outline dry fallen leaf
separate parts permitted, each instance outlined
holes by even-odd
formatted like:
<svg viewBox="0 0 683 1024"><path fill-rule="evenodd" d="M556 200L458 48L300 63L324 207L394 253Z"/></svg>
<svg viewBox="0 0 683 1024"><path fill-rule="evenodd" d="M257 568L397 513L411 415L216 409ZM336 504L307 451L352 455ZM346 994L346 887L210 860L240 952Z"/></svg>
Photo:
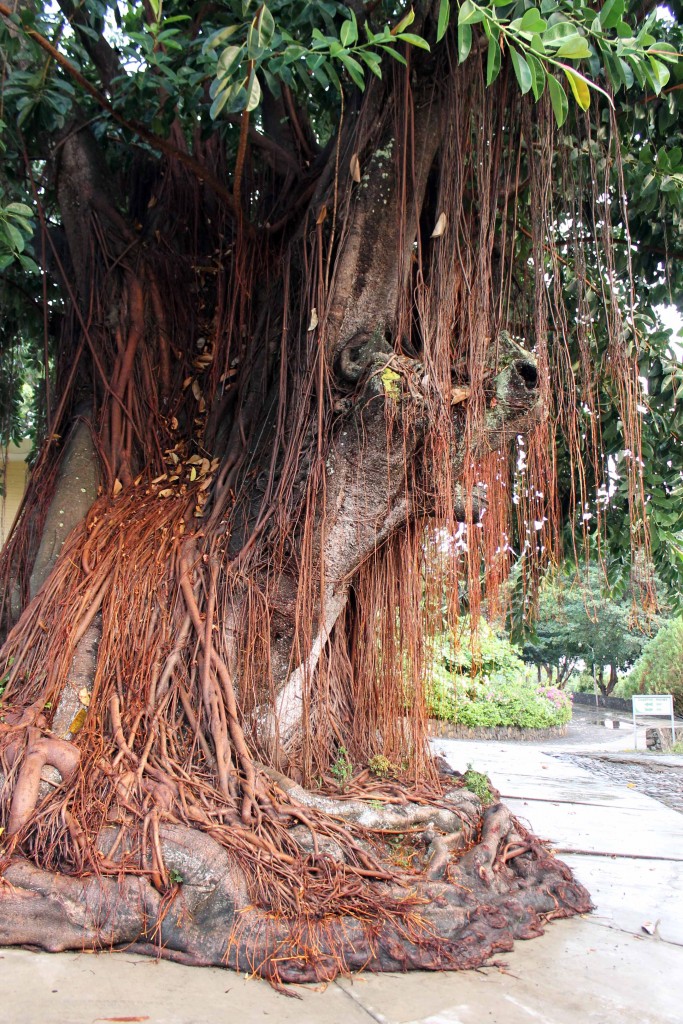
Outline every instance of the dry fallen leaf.
<svg viewBox="0 0 683 1024"><path fill-rule="evenodd" d="M307 327L308 332L313 331L317 327L318 323L318 318L317 309L314 307L312 307L310 321L308 328Z"/></svg>
<svg viewBox="0 0 683 1024"><path fill-rule="evenodd" d="M316 224L319 225L323 223L327 216L327 208L324 204L320 210L318 216L316 220Z"/></svg>
<svg viewBox="0 0 683 1024"><path fill-rule="evenodd" d="M443 211L439 216L437 220L436 224L431 236L432 238L436 238L442 236L445 232L447 225L447 216Z"/></svg>
<svg viewBox="0 0 683 1024"><path fill-rule="evenodd" d="M471 390L469 387L453 387L451 391L451 405L459 404L470 396Z"/></svg>
<svg viewBox="0 0 683 1024"><path fill-rule="evenodd" d="M85 708L81 708L76 714L69 727L69 733L74 736L78 734L82 728L85 722L87 716L87 712Z"/></svg>
<svg viewBox="0 0 683 1024"><path fill-rule="evenodd" d="M174 492L173 488L166 488L158 492L158 498L166 498L172 496Z"/></svg>
<svg viewBox="0 0 683 1024"><path fill-rule="evenodd" d="M86 687L82 687L78 692L78 696L80 701L85 707L89 707L91 699L91 695L89 691Z"/></svg>
<svg viewBox="0 0 683 1024"><path fill-rule="evenodd" d="M353 181L359 183L361 180L361 173L359 160L357 152L351 156L350 163L350 171Z"/></svg>
<svg viewBox="0 0 683 1024"><path fill-rule="evenodd" d="M201 388L197 380L194 380L192 384L192 394L198 403L202 397L202 393Z"/></svg>
<svg viewBox="0 0 683 1024"><path fill-rule="evenodd" d="M114 482L113 486L112 491L113 496L117 496L121 491L123 487L121 481L117 478Z"/></svg>

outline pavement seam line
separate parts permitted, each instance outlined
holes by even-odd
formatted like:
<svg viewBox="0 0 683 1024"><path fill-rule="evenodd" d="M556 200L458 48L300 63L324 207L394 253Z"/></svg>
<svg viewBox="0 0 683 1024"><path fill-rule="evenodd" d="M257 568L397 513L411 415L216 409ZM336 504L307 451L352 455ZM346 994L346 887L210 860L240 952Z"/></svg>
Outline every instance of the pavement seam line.
<svg viewBox="0 0 683 1024"><path fill-rule="evenodd" d="M676 857L670 856L639 853L635 854L572 848L566 848L554 845L551 841L547 841L553 853L565 855L590 856L618 859L638 860L657 861L679 863L683 863L683 857Z"/></svg>
<svg viewBox="0 0 683 1024"><path fill-rule="evenodd" d="M647 937L639 932L621 926L612 922L602 921L593 916L590 918L586 918L587 922L601 928L605 928L646 942ZM664 938L658 934L655 941L678 949L683 948L683 943L670 939Z"/></svg>
<svg viewBox="0 0 683 1024"><path fill-rule="evenodd" d="M341 985L335 979L334 984L358 1006L373 1020L378 1024L393 1024L393 1022L382 1014L365 1005L360 997L353 991L352 987L347 988Z"/></svg>

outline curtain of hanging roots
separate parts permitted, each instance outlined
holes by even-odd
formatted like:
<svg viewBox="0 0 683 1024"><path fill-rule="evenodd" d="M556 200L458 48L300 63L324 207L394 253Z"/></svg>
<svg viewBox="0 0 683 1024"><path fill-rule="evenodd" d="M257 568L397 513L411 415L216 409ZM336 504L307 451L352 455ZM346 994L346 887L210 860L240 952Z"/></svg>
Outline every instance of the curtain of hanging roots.
<svg viewBox="0 0 683 1024"><path fill-rule="evenodd" d="M47 583L26 609L2 648L0 672L6 673L2 820L26 852L42 867L69 872L140 872L150 850L155 884L169 883L159 845L159 816L205 831L249 865L253 894L281 914L326 911L377 914L377 899L352 887L339 864L325 877L304 870L271 776L258 767L273 756L260 727L278 700L273 665L274 610L290 582L296 613L289 667L311 665L303 674L303 724L290 764L305 784L331 782L330 767L342 746L356 766L382 753L421 800L439 794L426 748L423 686L430 636L458 617L458 589L466 582L470 615L476 624L484 597L495 615L516 543L532 579L558 550L556 431L562 431L571 463L573 517L592 501L599 460L597 326L588 315L585 295L590 287L604 298L609 334L609 366L631 452L639 454L637 369L615 298L617 286L611 252L609 185L589 162L565 160L547 102L530 105L504 75L492 90L470 68L451 72L441 106L449 115L428 187L409 272L401 282L394 340L397 353L417 353L426 385L420 409L386 407L388 440L401 431L405 450L405 520L347 579L348 598L314 660L310 657L325 614L326 458L338 423L333 370L311 322L325 313L345 232L347 184L335 178L326 219L312 208L287 246L249 230L274 183L267 168L249 166L249 209L236 221L221 213L206 221L201 187L177 168L160 182L157 203L188 228L177 249L136 257L121 217L107 208L92 214L91 308L70 318L82 342L75 355L86 369L103 477L102 494L67 542ZM519 447L482 444L486 418L494 406L492 348L502 327L535 351L547 415ZM40 729L63 707L79 645L90 628L99 636L94 675L77 696L68 753L54 745L65 782L45 797L22 757L34 740L21 723ZM55 473L54 439L39 460L17 527L0 563L6 614L14 572L25 574L40 505ZM399 195L412 174L410 78L399 73L394 94ZM373 852L328 816L310 811L316 828L349 848L351 869L384 877ZM95 853L92 838L113 820L140 840L142 856L123 838L118 856ZM566 265L558 236L565 235L578 282L571 309L561 299ZM71 373L54 435L65 430L78 394ZM635 473L630 514L644 523L642 488ZM523 231L531 235L531 258L520 265L516 246ZM596 235L585 228L581 205L591 195ZM449 226L436 243L428 236L441 213ZM528 182L529 209L517 208ZM204 157L219 170L215 149ZM112 327L112 298L121 313Z"/></svg>

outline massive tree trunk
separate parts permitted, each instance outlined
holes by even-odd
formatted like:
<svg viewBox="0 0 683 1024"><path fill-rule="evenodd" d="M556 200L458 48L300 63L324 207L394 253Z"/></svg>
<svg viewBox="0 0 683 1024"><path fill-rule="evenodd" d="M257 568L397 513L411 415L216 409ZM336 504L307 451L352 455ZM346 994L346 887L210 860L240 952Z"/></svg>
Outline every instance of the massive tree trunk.
<svg viewBox="0 0 683 1024"><path fill-rule="evenodd" d="M512 438L542 428L547 364L542 296L514 321L504 316L505 241L498 241L519 154L505 142L505 119L524 116L530 173L542 194L548 180L547 111L535 127L502 81L484 103L483 82L425 64L420 73L369 87L360 110L347 112L336 139L305 168L292 148L284 178L239 142L231 203L216 188L225 160L217 139L196 141L192 159L207 168L203 183L181 162L140 157L128 176L114 182L88 125L71 123L56 151L53 173L64 238L49 234L50 266L62 283L68 313L60 341L58 414L36 468L17 530L3 556L4 579L37 563L0 657L8 679L0 725L4 884L0 889L0 941L54 949L125 945L197 963L223 963L280 980L327 978L341 970L467 967L540 931L544 920L589 909L589 896L496 799L487 807L429 757L424 730L422 638L429 609L423 570L430 531L452 536L466 524L473 608L482 557L498 547ZM100 495L81 516L95 473ZM47 524L39 552L35 523Z"/></svg>

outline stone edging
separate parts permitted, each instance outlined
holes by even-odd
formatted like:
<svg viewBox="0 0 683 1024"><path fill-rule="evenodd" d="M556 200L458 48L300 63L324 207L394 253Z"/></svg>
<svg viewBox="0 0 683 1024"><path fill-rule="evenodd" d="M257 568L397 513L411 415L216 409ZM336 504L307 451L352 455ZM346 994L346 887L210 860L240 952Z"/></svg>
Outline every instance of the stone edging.
<svg viewBox="0 0 683 1024"><path fill-rule="evenodd" d="M568 725L544 728L499 727L468 727L455 723L431 718L427 723L429 736L444 738L502 741L506 740L525 741L532 741L553 739L566 736L568 731Z"/></svg>
<svg viewBox="0 0 683 1024"><path fill-rule="evenodd" d="M630 713L632 709L632 703L630 699L615 697L604 697L599 693L596 706L596 698L594 693L584 693L573 693L572 698L574 704L584 706L595 708L618 710L626 711Z"/></svg>

